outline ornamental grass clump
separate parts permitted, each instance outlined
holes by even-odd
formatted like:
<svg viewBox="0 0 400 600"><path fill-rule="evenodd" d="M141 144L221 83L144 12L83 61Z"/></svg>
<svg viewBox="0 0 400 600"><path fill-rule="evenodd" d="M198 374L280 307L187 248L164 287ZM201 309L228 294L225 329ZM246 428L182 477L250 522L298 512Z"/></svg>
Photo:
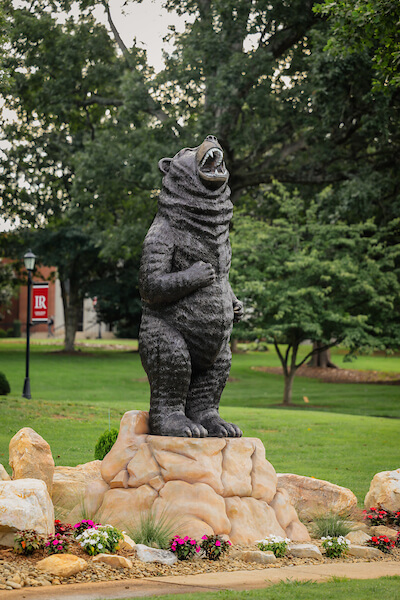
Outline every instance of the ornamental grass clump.
<svg viewBox="0 0 400 600"><path fill-rule="evenodd" d="M351 530L351 526L343 515L332 512L328 512L327 514L321 515L314 517L314 521L313 525L314 533L317 538L328 537L328 536L335 537L346 536Z"/></svg>
<svg viewBox="0 0 400 600"><path fill-rule="evenodd" d="M76 538L82 548L91 556L92 556L102 553L113 553L119 549L119 541L123 539L123 533L118 529L110 525L96 525L98 526L86 529L80 534Z"/></svg>
<svg viewBox="0 0 400 600"><path fill-rule="evenodd" d="M41 549L44 545L44 538L34 530L22 530L16 532L14 536L15 545L14 550L17 554L30 555L36 550Z"/></svg>
<svg viewBox="0 0 400 600"><path fill-rule="evenodd" d="M215 535L211 536L203 535L200 547L204 553L206 558L210 560L219 560L224 553L226 553L231 545L231 541L222 539L219 535Z"/></svg>
<svg viewBox="0 0 400 600"><path fill-rule="evenodd" d="M46 544L45 542L45 547L46 551L50 554L58 554L67 553L68 551L70 540L70 536L57 533L53 536L48 537Z"/></svg>
<svg viewBox="0 0 400 600"><path fill-rule="evenodd" d="M195 554L200 552L200 547L197 541L186 536L182 538L182 537L176 534L169 544L169 550L177 555L178 560L188 560L192 558Z"/></svg>
<svg viewBox="0 0 400 600"><path fill-rule="evenodd" d="M346 553L350 545L350 541L345 539L343 536L335 537L327 536L321 538L323 547L328 558L338 558Z"/></svg>
<svg viewBox="0 0 400 600"><path fill-rule="evenodd" d="M167 510L158 514L151 510L144 513L142 513L138 521L127 528L128 535L134 540L136 544L143 544L152 547L156 547L162 549L167 549L173 534L177 528L179 519L174 516L170 516Z"/></svg>
<svg viewBox="0 0 400 600"><path fill-rule="evenodd" d="M290 540L289 538L283 538L279 536L274 535L270 535L263 540L256 542L258 548L263 551L272 551L276 558L280 558L284 557L287 551Z"/></svg>
<svg viewBox="0 0 400 600"><path fill-rule="evenodd" d="M384 553L391 553L391 552L395 545L395 543L392 539L391 541L387 536L382 535L378 536L373 536L367 541L367 545L378 549Z"/></svg>

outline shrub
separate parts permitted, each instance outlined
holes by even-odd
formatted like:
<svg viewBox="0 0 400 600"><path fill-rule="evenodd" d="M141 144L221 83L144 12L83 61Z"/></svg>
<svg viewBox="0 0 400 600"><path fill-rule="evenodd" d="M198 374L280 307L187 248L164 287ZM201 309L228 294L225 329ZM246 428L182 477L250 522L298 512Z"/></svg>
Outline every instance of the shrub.
<svg viewBox="0 0 400 600"><path fill-rule="evenodd" d="M117 429L111 429L106 431L99 437L95 447L94 455L96 460L102 460L106 456L113 446L116 440L119 433Z"/></svg>
<svg viewBox="0 0 400 600"><path fill-rule="evenodd" d="M73 525L69 524L63 524L60 519L55 519L54 524L55 528L55 532L56 534L67 535L73 535L74 531Z"/></svg>
<svg viewBox="0 0 400 600"><path fill-rule="evenodd" d="M336 537L327 536L321 538L322 542L322 546L325 550L327 557L332 558L338 558L345 554L347 550L351 543L342 536Z"/></svg>
<svg viewBox="0 0 400 600"><path fill-rule="evenodd" d="M325 515L318 516L314 518L314 532L317 538L328 537L345 537L351 530L351 526L348 524L343 516L332 512L330 512Z"/></svg>
<svg viewBox="0 0 400 600"><path fill-rule="evenodd" d="M13 337L19 338L20 336L21 338L21 321L19 320L14 320L13 325Z"/></svg>
<svg viewBox="0 0 400 600"><path fill-rule="evenodd" d="M123 539L123 535L120 530L110 525L99 525L99 526L87 529L77 536L77 541L79 541L80 545L89 555L93 556L102 553L114 553L118 548L119 541Z"/></svg>
<svg viewBox="0 0 400 600"><path fill-rule="evenodd" d="M152 547L156 547L162 549L167 549L173 533L177 528L177 518L173 517L169 517L167 512L163 512L158 516L151 510L140 516L139 522L128 529L128 535L138 544L143 544Z"/></svg>
<svg viewBox="0 0 400 600"><path fill-rule="evenodd" d="M385 553L391 553L392 548L395 546L395 542L389 539L387 536L382 535L380 536L374 536L370 538L371 539L367 541L367 545L377 548L381 551Z"/></svg>
<svg viewBox="0 0 400 600"><path fill-rule="evenodd" d="M16 532L14 538L15 542L15 546L14 551L20 554L29 555L44 546L44 541L43 537L33 530L22 530Z"/></svg>
<svg viewBox="0 0 400 600"><path fill-rule="evenodd" d="M232 543L229 540L225 541L220 536L216 535L210 536L204 535L202 538L201 548L205 554L206 558L210 560L219 560L222 555L227 552Z"/></svg>
<svg viewBox="0 0 400 600"><path fill-rule="evenodd" d="M186 536L182 539L179 535L175 535L173 539L170 541L169 548L171 551L177 555L178 560L187 560L193 557L195 554L200 552L200 547L197 541Z"/></svg>
<svg viewBox="0 0 400 600"><path fill-rule="evenodd" d="M58 554L65 553L68 551L70 539L69 536L62 535L57 532L54 536L50 536L45 544L46 551L50 554Z"/></svg>
<svg viewBox="0 0 400 600"><path fill-rule="evenodd" d="M363 511L363 518L367 523L368 525L375 526L384 525L388 523L390 517L390 513L389 513L383 509L376 508L372 506L368 511L366 510Z"/></svg>
<svg viewBox="0 0 400 600"><path fill-rule="evenodd" d="M9 383L4 373L0 372L0 395L5 395L9 394L11 390L10 387Z"/></svg>
<svg viewBox="0 0 400 600"><path fill-rule="evenodd" d="M269 535L264 540L257 542L257 546L260 550L265 551L272 551L277 558L284 557L287 551L288 545L291 539L279 537L281 536Z"/></svg>
<svg viewBox="0 0 400 600"><path fill-rule="evenodd" d="M392 524L396 527L400 527L400 509L399 511L393 512L391 515L391 524Z"/></svg>
<svg viewBox="0 0 400 600"><path fill-rule="evenodd" d="M73 533L75 537L77 537L87 529L96 528L100 525L99 524L95 524L92 520L88 519L83 519L77 523L73 526Z"/></svg>

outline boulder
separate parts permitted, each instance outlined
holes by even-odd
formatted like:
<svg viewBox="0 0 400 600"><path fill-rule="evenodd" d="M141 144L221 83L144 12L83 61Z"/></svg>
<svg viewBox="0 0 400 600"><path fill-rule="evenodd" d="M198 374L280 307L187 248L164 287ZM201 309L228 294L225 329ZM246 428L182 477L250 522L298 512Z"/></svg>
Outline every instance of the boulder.
<svg viewBox="0 0 400 600"><path fill-rule="evenodd" d="M366 546L360 545L350 545L347 550L347 555L358 558L367 558L365 559L381 558L386 555L378 549L373 547Z"/></svg>
<svg viewBox="0 0 400 600"><path fill-rule="evenodd" d="M326 481L299 475L286 473L278 474L278 488L283 488L288 494L291 502L296 509L298 516L302 519L307 520L311 520L315 517L328 512L332 512L337 514L350 512L357 507L357 498L351 490Z"/></svg>
<svg viewBox="0 0 400 600"><path fill-rule="evenodd" d="M125 568L132 569L133 565L132 561L129 559L119 555L107 554L102 553L97 555L93 559L94 563L100 562L108 565L115 568Z"/></svg>
<svg viewBox="0 0 400 600"><path fill-rule="evenodd" d="M229 555L233 559L241 560L247 563L270 564L276 563L277 559L272 551L248 550L232 550Z"/></svg>
<svg viewBox="0 0 400 600"><path fill-rule="evenodd" d="M11 478L1 463L0 466L0 481L10 481L11 479Z"/></svg>
<svg viewBox="0 0 400 600"><path fill-rule="evenodd" d="M364 505L366 509L373 507L382 508L389 511L397 511L400 507L400 468L392 471L385 471L377 473L373 478L368 492L365 498Z"/></svg>
<svg viewBox="0 0 400 600"><path fill-rule="evenodd" d="M14 532L26 529L31 529L42 535L47 536L54 534L54 510L52 502L45 483L37 479L23 479L25 480L5 481L0 481L0 545L14 545Z"/></svg>
<svg viewBox="0 0 400 600"><path fill-rule="evenodd" d="M72 554L55 554L37 562L35 566L38 570L48 573L57 577L63 577L61 578L69 577L86 569L88 565L87 561Z"/></svg>
<svg viewBox="0 0 400 600"><path fill-rule="evenodd" d="M348 533L345 537L346 540L350 541L351 544L358 545L363 545L372 537L360 529L355 531L352 531Z"/></svg>
<svg viewBox="0 0 400 600"><path fill-rule="evenodd" d="M13 480L30 478L42 480L46 483L50 496L52 495L52 490L54 470L54 462L49 444L37 433L29 427L25 427L17 432L10 441L9 448L9 463L13 471L12 478Z"/></svg>
<svg viewBox="0 0 400 600"><path fill-rule="evenodd" d="M140 411L129 411L122 417L118 439L101 464L102 485L97 480L87 484L83 506L95 508L102 520L126 529L134 527L140 519L140 514L151 510L158 519L167 513L176 528L175 533L201 538L203 534L210 535L217 534L226 536L234 543L251 543L264 536L274 534L300 541L309 541L309 533L300 521L287 493L277 489L277 475L272 465L266 460L264 446L260 440L253 438L188 438L148 435L148 414Z"/></svg>
<svg viewBox="0 0 400 600"><path fill-rule="evenodd" d="M386 526L381 525L379 526L372 526L370 529L372 535L377 536L385 536L389 539L396 542L399 531L396 529L391 528Z"/></svg>
<svg viewBox="0 0 400 600"><path fill-rule="evenodd" d="M134 551L136 547L136 543L127 534L123 532L123 540L119 542L119 548L122 550L130 551Z"/></svg>
<svg viewBox="0 0 400 600"><path fill-rule="evenodd" d="M63 466L55 467L53 479L53 495L52 493L53 504L62 512L66 513L72 510L77 504L82 503L85 495L86 486L91 482L98 480L102 481L100 470L101 464L101 460L96 460L73 467L67 467Z"/></svg>
<svg viewBox="0 0 400 600"><path fill-rule="evenodd" d="M142 544L137 544L136 547L137 558L143 562L148 563L154 562L163 564L168 565L172 565L176 563L178 559L176 555L170 551L166 550L152 548Z"/></svg>
<svg viewBox="0 0 400 600"><path fill-rule="evenodd" d="M8 481L12 479L10 477L6 470L2 464L0 464L0 481Z"/></svg>
<svg viewBox="0 0 400 600"><path fill-rule="evenodd" d="M318 547L314 544L289 544L288 548L288 552L294 557L299 558L310 558L319 559L323 557Z"/></svg>

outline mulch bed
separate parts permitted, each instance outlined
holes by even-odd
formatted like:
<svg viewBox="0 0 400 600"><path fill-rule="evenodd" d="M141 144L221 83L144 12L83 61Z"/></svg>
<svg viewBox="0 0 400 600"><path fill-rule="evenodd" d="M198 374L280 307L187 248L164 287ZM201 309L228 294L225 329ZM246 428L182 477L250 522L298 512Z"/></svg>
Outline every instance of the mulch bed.
<svg viewBox="0 0 400 600"><path fill-rule="evenodd" d="M330 383L360 383L373 384L400 385L400 373L394 373L369 370L364 371L360 370L351 369L312 367L303 364L296 373L296 377L305 377L318 379ZM254 366L250 368L255 371L283 375L283 369L280 367L266 367Z"/></svg>
<svg viewBox="0 0 400 600"><path fill-rule="evenodd" d="M133 568L114 568L102 563L93 563L92 558L82 551L77 542L73 541L70 546L69 552L85 559L88 563L87 569L73 576L62 579L40 572L35 567L36 563L47 555L44 550L37 551L34 555L27 557L15 554L11 549L0 550L0 589L13 589L5 583L17 574L21 577L21 587L29 586L36 587L50 585L81 583L161 576L188 575L204 573L267 569L306 564L310 565L337 562L384 562L393 561L400 562L400 548L394 548L391 554L383 554L379 559L362 559L350 557L343 557L339 559L330 559L323 556L319 559L295 558L288 554L285 558L277 559L276 563L269 565L254 563L249 563L230 557L229 553L217 561L196 558L189 561L178 561L173 567L154 563L143 563L137 559L134 551L119 551L118 554L129 558L133 564ZM251 546L234 546L235 549L246 549L257 550L256 545ZM313 543L321 548L320 540L312 540Z"/></svg>

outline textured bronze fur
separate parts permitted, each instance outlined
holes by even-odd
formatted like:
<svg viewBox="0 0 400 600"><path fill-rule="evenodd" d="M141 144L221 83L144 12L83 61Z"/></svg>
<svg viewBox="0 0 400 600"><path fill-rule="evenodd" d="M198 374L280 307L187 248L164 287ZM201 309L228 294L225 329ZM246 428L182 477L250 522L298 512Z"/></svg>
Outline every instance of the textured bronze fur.
<svg viewBox="0 0 400 600"><path fill-rule="evenodd" d="M232 205L227 181L229 175L222 160L222 151L215 136L208 136L200 147L183 149L172 159L162 159L158 165L164 174L158 212L144 241L140 275L140 289L143 305L143 314L139 337L140 356L151 385L150 418L151 434L196 437L212 436L225 437L237 437L243 435L238 427L223 420L218 413L219 401L229 375L231 360L229 342L233 321L242 318L242 306L233 293L228 279L231 257L229 238L229 225L232 215ZM211 149L211 157L206 153Z"/></svg>

